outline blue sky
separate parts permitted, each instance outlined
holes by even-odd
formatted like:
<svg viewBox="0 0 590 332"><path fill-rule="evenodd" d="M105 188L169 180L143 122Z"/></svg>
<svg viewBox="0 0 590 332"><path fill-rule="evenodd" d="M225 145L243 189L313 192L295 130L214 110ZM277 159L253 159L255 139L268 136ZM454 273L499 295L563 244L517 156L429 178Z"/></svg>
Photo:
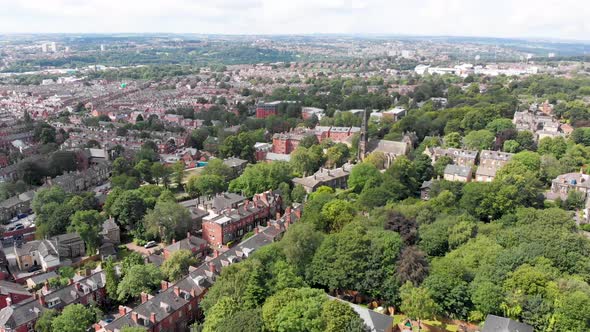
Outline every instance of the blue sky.
<svg viewBox="0 0 590 332"><path fill-rule="evenodd" d="M425 35L448 35L514 37L537 37L590 40L590 6L583 0L407 0L403 1L395 0L0 0L0 33L35 32L95 32L99 33L122 32L162 32L240 34L368 33Z"/></svg>

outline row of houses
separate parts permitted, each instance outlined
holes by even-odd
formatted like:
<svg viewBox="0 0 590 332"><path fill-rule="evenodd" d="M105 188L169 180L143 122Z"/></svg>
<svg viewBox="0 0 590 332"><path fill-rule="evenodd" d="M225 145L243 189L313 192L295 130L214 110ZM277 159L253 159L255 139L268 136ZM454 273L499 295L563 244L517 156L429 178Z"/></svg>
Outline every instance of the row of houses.
<svg viewBox="0 0 590 332"><path fill-rule="evenodd" d="M264 246L278 240L289 226L298 220L300 213L301 206L296 206L280 219L270 221L266 227L258 226L254 228L254 234L246 240L208 260L198 267L192 268L188 276L175 283L162 282L160 291L154 295L142 294L141 299L141 304L134 308L119 306L119 317L110 323L102 322L95 324L95 332L117 332L126 327L141 327L148 331L187 331L190 324L203 316L199 304L209 289L214 283L222 268L246 259L254 252Z"/></svg>
<svg viewBox="0 0 590 332"><path fill-rule="evenodd" d="M480 182L490 182L495 178L497 171L509 162L514 154L498 151L487 150L477 151L452 148L430 147L423 152L431 158L432 162L434 163L444 157L452 159L453 163L446 166L444 172L444 179L451 181L469 182L473 180ZM474 179L473 175L473 170L478 163Z"/></svg>
<svg viewBox="0 0 590 332"><path fill-rule="evenodd" d="M103 305L106 299L106 277L104 272L100 268L93 271L86 270L83 274L78 274L68 282L70 283L62 288L52 289L47 282L40 290L33 292L31 297L14 304L10 298L6 298L7 302L7 306L0 310L0 332L25 332L34 331L35 324L43 312L50 309L61 310L67 305L78 304L88 305L92 303Z"/></svg>

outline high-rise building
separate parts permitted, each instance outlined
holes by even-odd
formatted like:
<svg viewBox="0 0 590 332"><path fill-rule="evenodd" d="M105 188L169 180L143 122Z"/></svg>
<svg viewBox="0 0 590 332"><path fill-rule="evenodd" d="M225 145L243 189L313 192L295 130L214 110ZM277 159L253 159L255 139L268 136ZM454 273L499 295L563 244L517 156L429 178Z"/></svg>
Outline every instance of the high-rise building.
<svg viewBox="0 0 590 332"><path fill-rule="evenodd" d="M100 51L103 52L106 50L106 46L103 44L101 44L100 47Z"/></svg>
<svg viewBox="0 0 590 332"><path fill-rule="evenodd" d="M41 46L42 50L43 53L47 53L48 52L48 48L47 43L43 43Z"/></svg>
<svg viewBox="0 0 590 332"><path fill-rule="evenodd" d="M51 45L51 51L53 52L57 52L57 46L56 42L52 42Z"/></svg>

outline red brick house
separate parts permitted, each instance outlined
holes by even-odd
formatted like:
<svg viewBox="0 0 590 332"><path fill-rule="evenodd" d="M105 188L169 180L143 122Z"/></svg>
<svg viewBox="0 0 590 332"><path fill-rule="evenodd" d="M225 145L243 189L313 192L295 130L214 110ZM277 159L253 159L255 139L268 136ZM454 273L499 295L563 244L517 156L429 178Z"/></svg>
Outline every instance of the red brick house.
<svg viewBox="0 0 590 332"><path fill-rule="evenodd" d="M135 309L119 306L120 317L110 323L103 325L95 324L95 331L116 332L127 326L146 328L144 329L149 332L178 331L188 331L190 324L197 319L202 318L202 313L199 304L209 289L213 284L217 276L224 267L248 258L252 252L279 239L290 224L296 222L301 211L299 205L277 221L271 221L267 227L256 227L253 236L193 269L188 275L174 284L162 281L160 291L155 295L142 294L141 303Z"/></svg>
<svg viewBox="0 0 590 332"><path fill-rule="evenodd" d="M256 118L261 119L263 119L273 115L277 115L278 113L278 107L281 102L279 101L274 101L276 102L264 103L259 103L256 108Z"/></svg>
<svg viewBox="0 0 590 332"><path fill-rule="evenodd" d="M80 304L87 305L91 303L103 304L106 299L106 277L104 272L100 270L93 273L88 272L88 276L82 276L78 275L73 278L67 286L54 290L49 288L47 285L37 292L33 294L33 298L8 306L0 310L0 332L26 332L33 331L35 324L37 320L45 310L50 309L62 310L66 306L72 304Z"/></svg>
<svg viewBox="0 0 590 332"><path fill-rule="evenodd" d="M220 211L210 211L209 215L203 218L202 226L203 238L210 245L219 247L224 246L231 242L238 240L245 234L251 231L257 226L265 223L268 219L273 217L280 210L282 202L281 196L271 190L263 193L254 195L251 201L246 201L238 205L234 208L226 208Z"/></svg>
<svg viewBox="0 0 590 332"><path fill-rule="evenodd" d="M28 299L32 298L32 294L27 291L22 285L11 282L4 280L0 280L0 309L1 309L12 304L16 304Z"/></svg>

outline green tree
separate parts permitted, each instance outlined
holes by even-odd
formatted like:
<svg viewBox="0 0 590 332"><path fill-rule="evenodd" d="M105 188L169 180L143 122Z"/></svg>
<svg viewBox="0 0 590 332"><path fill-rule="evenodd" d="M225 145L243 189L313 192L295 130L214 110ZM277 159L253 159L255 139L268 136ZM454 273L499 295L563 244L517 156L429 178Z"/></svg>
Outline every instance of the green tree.
<svg viewBox="0 0 590 332"><path fill-rule="evenodd" d="M169 280L174 282L180 280L180 278L188 274L189 267L194 265L198 262L190 250L180 250L173 253L164 263L161 268L162 272L167 278Z"/></svg>
<svg viewBox="0 0 590 332"><path fill-rule="evenodd" d="M300 146L294 151L291 154L290 164L292 165L294 171L304 176L306 176L315 173L320 167L323 161L323 157L320 149L320 153L314 153L314 149L309 149Z"/></svg>
<svg viewBox="0 0 590 332"><path fill-rule="evenodd" d="M207 314L205 322L203 326L203 332L211 332L222 331L227 319L238 311L238 302L234 299L230 297L221 297L217 302L211 309L207 311Z"/></svg>
<svg viewBox="0 0 590 332"><path fill-rule="evenodd" d="M350 155L349 149L344 143L338 143L333 146L328 148L326 152L326 167L330 168L339 167L343 165L348 159Z"/></svg>
<svg viewBox="0 0 590 332"><path fill-rule="evenodd" d="M152 175L151 171L152 163L148 160L143 159L137 163L134 167L134 171L135 169L140 175L142 180L146 182L151 183L153 179L152 180Z"/></svg>
<svg viewBox="0 0 590 332"><path fill-rule="evenodd" d="M115 266L112 260L108 259L106 262L105 267L106 288L107 296L112 300L117 300L118 296L117 290L119 281L119 279L116 273Z"/></svg>
<svg viewBox="0 0 590 332"><path fill-rule="evenodd" d="M118 286L118 301L124 301L130 298L134 298L138 296L143 292L150 293L159 287L162 279L162 274L158 268L152 264L147 264L143 265L135 265L129 268L120 282Z"/></svg>
<svg viewBox="0 0 590 332"><path fill-rule="evenodd" d="M110 196L115 193L113 202L110 206L109 211L111 215L117 218L117 221L129 231L134 230L143 218L146 212L147 207L144 201L137 191L129 190L131 191L111 192ZM109 199L107 197L107 204L109 203Z"/></svg>
<svg viewBox="0 0 590 332"><path fill-rule="evenodd" d="M380 185L382 181L382 175L379 171L374 165L369 163L364 162L358 164L353 167L349 176L348 181L348 187L356 192L361 192L364 188L368 188L375 187Z"/></svg>
<svg viewBox="0 0 590 332"><path fill-rule="evenodd" d="M177 185L179 189L182 186L182 182L184 178L184 171L185 165L183 161L179 159L172 167L172 168L174 176L174 181Z"/></svg>
<svg viewBox="0 0 590 332"><path fill-rule="evenodd" d="M538 146L538 150L539 154L544 155L550 154L554 155L559 160L566 152L567 148L567 144L564 138L560 137L550 138L552 137L543 137L539 142Z"/></svg>
<svg viewBox="0 0 590 332"><path fill-rule="evenodd" d="M345 200L336 199L331 201L324 205L321 211L321 215L327 222L327 227L326 231L337 232L341 230L347 223L351 222L354 217L356 213L356 209L354 208L353 204Z"/></svg>
<svg viewBox="0 0 590 332"><path fill-rule="evenodd" d="M516 140L506 140L505 142L504 140L502 151L511 153L515 153L520 151L521 150L520 145Z"/></svg>
<svg viewBox="0 0 590 332"><path fill-rule="evenodd" d="M291 193L291 198L293 202L302 203L304 201L307 194L307 193L304 188L301 184L296 184Z"/></svg>
<svg viewBox="0 0 590 332"><path fill-rule="evenodd" d="M444 147L449 148L460 148L461 146L461 140L462 138L459 132L452 132L444 136L443 140L444 144Z"/></svg>
<svg viewBox="0 0 590 332"><path fill-rule="evenodd" d="M260 163L253 165L249 165L241 176L236 179L231 181L228 189L233 192L241 192L246 196L253 196L254 194L263 192L270 189L277 189L280 183L284 182L288 183L291 179L291 166L286 162L275 162L271 163Z"/></svg>
<svg viewBox="0 0 590 332"><path fill-rule="evenodd" d="M40 189L36 194L32 202L32 208L36 215L37 236L41 238L65 233L67 228L70 223L70 217L73 212L70 207L66 204L70 197L61 187L57 186L51 186L53 187Z"/></svg>
<svg viewBox="0 0 590 332"><path fill-rule="evenodd" d="M464 145L467 149L478 150L490 149L492 146L495 137L493 133L489 130L481 129L483 130L472 131L466 135L463 141Z"/></svg>
<svg viewBox="0 0 590 332"><path fill-rule="evenodd" d="M209 196L218 193L222 192L226 189L227 183L222 176L210 174L202 174L204 175L191 176L188 181L186 185L186 189L191 196L192 197L196 197L202 195Z"/></svg>
<svg viewBox="0 0 590 332"><path fill-rule="evenodd" d="M53 321L59 314L56 310L52 309L46 309L37 320L35 324L35 331L42 332L52 332L52 323Z"/></svg>
<svg viewBox="0 0 590 332"><path fill-rule="evenodd" d="M289 227L289 228L281 241L281 246L287 260L301 276L305 276L305 271L311 262L316 251L322 243L324 237L323 237L322 233L315 230L312 225L304 223L297 223Z"/></svg>
<svg viewBox="0 0 590 332"><path fill-rule="evenodd" d="M363 332L367 330L366 326L364 326L364 322L354 310L351 306L344 302L336 300L329 300L324 302L322 310L322 317L326 325L324 331L329 332L339 332L344 331L353 332Z"/></svg>
<svg viewBox="0 0 590 332"><path fill-rule="evenodd" d="M506 118L497 118L487 124L486 129L494 133L494 134L498 134L500 132L510 129L515 129L515 127L511 120Z"/></svg>
<svg viewBox="0 0 590 332"><path fill-rule="evenodd" d="M154 209L148 211L144 218L144 226L147 233L153 236L157 236L165 242L170 244L174 238L184 238L186 234L191 228L191 219L189 211L184 207L173 201L163 201L159 200Z"/></svg>
<svg viewBox="0 0 590 332"><path fill-rule="evenodd" d="M99 312L93 308L88 308L81 304L72 304L65 307L61 314L53 319L52 324L52 328L53 332L86 332L89 327L95 322L99 316Z"/></svg>
<svg viewBox="0 0 590 332"><path fill-rule="evenodd" d="M370 240L367 235L367 231L365 227L358 223L354 222L346 225L341 232L328 235L317 250L314 256L308 272L308 280L333 290L340 289L347 289L362 290L365 279L365 273L369 268L368 256L370 258Z"/></svg>
<svg viewBox="0 0 590 332"><path fill-rule="evenodd" d="M232 179L234 175L234 171L220 159L210 159L207 164L203 169L202 175L212 175L219 176L223 178L225 182L227 182Z"/></svg>
<svg viewBox="0 0 590 332"><path fill-rule="evenodd" d="M74 232L78 233L86 245L86 252L90 255L95 252L99 248L101 237L99 233L102 231L102 225L104 221L104 217L96 210L88 210L84 211L76 211L71 217L71 223L68 227L68 232Z"/></svg>
<svg viewBox="0 0 590 332"><path fill-rule="evenodd" d="M439 308L432 298L427 288L419 287L415 287L412 283L408 281L400 289L401 304L400 308L405 315L412 319L418 320L423 319L430 319L435 317L439 313Z"/></svg>
<svg viewBox="0 0 590 332"><path fill-rule="evenodd" d="M377 151L370 153L364 160L364 162L374 165L377 168L381 170L381 169L385 169L385 166L387 162L387 158L386 155L382 152Z"/></svg>
<svg viewBox="0 0 590 332"><path fill-rule="evenodd" d="M323 305L327 298L323 291L317 289L305 288L298 289L286 289L268 298L265 302L262 308L262 318L266 329L273 331L324 331L326 323L322 318Z"/></svg>

